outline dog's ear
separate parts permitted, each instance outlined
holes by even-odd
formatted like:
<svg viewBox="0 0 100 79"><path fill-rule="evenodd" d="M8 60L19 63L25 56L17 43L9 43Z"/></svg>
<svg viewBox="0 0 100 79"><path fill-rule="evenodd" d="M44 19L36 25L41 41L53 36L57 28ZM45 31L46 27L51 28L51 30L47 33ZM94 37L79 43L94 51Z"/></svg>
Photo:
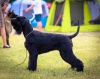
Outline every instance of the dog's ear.
<svg viewBox="0 0 100 79"><path fill-rule="evenodd" d="M8 14L10 11L9 9Z"/></svg>
<svg viewBox="0 0 100 79"><path fill-rule="evenodd" d="M11 11L14 12L14 10Z"/></svg>
<svg viewBox="0 0 100 79"><path fill-rule="evenodd" d="M14 10L12 10L12 13L14 13Z"/></svg>

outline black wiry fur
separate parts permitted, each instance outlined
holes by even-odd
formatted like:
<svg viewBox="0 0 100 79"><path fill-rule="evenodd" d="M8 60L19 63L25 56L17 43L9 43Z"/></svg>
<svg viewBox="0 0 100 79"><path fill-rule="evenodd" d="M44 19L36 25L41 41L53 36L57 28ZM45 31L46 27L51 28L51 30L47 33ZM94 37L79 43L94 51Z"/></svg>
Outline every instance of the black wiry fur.
<svg viewBox="0 0 100 79"><path fill-rule="evenodd" d="M45 33L33 30L33 28L32 27L28 20L29 19L27 19L24 17L16 17L18 18L11 19L11 22L15 30L16 30L18 34L21 34L22 31L26 40L25 43L26 50L27 49L29 52L29 60L28 69L30 70L34 70L32 71L36 70L37 66L37 59L39 54L46 53L53 50L57 50L59 51L61 56L63 60L70 64L72 69L76 68L78 72L79 71L83 71L83 68L84 66L81 60L77 59L75 55L73 53L72 47L73 45L71 39L76 36L77 36L77 35L79 31L79 27L81 26L78 26L78 29L76 33L72 35L67 36L67 35L58 34L46 33ZM32 33L32 29L33 31Z"/></svg>

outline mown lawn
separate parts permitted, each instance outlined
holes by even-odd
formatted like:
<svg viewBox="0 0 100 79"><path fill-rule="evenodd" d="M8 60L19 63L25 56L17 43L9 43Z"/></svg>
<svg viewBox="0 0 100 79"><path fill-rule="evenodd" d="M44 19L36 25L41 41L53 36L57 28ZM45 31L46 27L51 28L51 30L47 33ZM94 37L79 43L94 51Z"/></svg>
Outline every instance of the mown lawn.
<svg viewBox="0 0 100 79"><path fill-rule="evenodd" d="M24 42L25 40L23 36L24 35L10 35L10 42L13 47L9 49L2 49L3 45L1 37L0 38L0 79L100 79L100 32L88 32L82 33L82 31L79 35L72 40L73 42L73 49L74 53L77 57L78 58L83 61L84 65L84 72L77 72L69 69L70 67L70 65L62 60L60 56L58 51L52 51L45 54L39 55L38 58L37 71L34 72L30 71L27 70L28 60L28 55L26 60L23 64L19 65L16 65L23 62L26 56L26 50L24 46ZM72 33L63 33L66 34L74 34ZM63 39L62 40L63 42Z"/></svg>

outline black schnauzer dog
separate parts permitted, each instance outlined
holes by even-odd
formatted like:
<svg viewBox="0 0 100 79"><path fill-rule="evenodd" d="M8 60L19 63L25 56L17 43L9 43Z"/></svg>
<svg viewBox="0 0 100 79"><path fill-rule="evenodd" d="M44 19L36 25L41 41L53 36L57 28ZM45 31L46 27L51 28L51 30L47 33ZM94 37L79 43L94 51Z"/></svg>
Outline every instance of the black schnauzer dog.
<svg viewBox="0 0 100 79"><path fill-rule="evenodd" d="M83 71L84 66L81 60L77 59L77 58L73 53L73 48L72 50L73 45L71 39L75 37L79 32L79 27L81 26L78 26L78 29L76 33L72 35L68 35L70 36L59 34L45 33L34 30L33 29L33 28L30 23L28 19L24 17L18 16L20 17L14 18L11 19L11 24L12 24L14 29L16 30L18 34L21 34L22 31L26 40L25 43L26 50L27 49L29 52L29 58L28 69L34 71L37 69L37 59L39 54L45 53L53 50L57 50L59 51L61 56L64 61L70 64L72 69L76 68L77 71Z"/></svg>

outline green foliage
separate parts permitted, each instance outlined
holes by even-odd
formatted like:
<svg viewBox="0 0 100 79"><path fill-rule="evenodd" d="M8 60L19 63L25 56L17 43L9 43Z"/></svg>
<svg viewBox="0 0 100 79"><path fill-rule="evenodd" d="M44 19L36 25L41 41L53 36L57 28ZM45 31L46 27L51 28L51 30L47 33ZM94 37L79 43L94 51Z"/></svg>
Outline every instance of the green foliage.
<svg viewBox="0 0 100 79"><path fill-rule="evenodd" d="M44 0L51 3L55 0Z"/></svg>
<svg viewBox="0 0 100 79"><path fill-rule="evenodd" d="M55 0L44 0L51 3ZM9 3L11 3L16 0L10 0Z"/></svg>
<svg viewBox="0 0 100 79"><path fill-rule="evenodd" d="M52 0L44 0L51 3L54 1ZM9 3L11 3L16 0L10 0Z"/></svg>
<svg viewBox="0 0 100 79"><path fill-rule="evenodd" d="M11 3L16 0L10 0L9 3Z"/></svg>
<svg viewBox="0 0 100 79"><path fill-rule="evenodd" d="M23 35L10 35L10 42L13 47L9 49L4 49L2 48L3 44L2 42L2 38L0 36L0 79L100 79L100 32L88 32L86 33L79 33L79 35L72 40L73 42L73 50L76 57L83 61L84 65L84 72L78 72L71 70L69 70L70 66L68 63L64 62L60 56L58 51L51 51L51 52L40 55L38 57L37 71L34 72L30 71L27 70L28 62L28 56L25 62L21 65L15 66L18 64L22 63L26 56L26 50L24 46L24 40L25 40ZM74 33L62 33L65 34L70 35ZM63 42L63 39L62 40Z"/></svg>

